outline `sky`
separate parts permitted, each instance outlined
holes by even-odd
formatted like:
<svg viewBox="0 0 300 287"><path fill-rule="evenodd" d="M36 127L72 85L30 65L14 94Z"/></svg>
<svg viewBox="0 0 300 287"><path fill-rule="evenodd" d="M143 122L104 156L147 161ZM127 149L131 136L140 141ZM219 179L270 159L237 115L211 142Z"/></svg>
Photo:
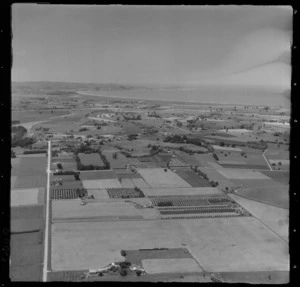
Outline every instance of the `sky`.
<svg viewBox="0 0 300 287"><path fill-rule="evenodd" d="M35 4L14 4L12 8L12 40L13 56L12 81L44 81L142 84L235 85L272 87L284 90L290 87L291 75L290 52L292 37L292 8L288 6L126 6L119 5L101 6L40 5Z"/></svg>

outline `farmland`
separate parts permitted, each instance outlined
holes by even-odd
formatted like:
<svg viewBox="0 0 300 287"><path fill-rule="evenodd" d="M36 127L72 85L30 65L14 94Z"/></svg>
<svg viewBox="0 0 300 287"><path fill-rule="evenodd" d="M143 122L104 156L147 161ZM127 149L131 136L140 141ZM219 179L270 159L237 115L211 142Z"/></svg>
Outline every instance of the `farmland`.
<svg viewBox="0 0 300 287"><path fill-rule="evenodd" d="M14 100L13 120L19 120L28 130L23 137L32 139L11 149L11 192L12 220L12 239L12 278L16 280L26 279L42 280L44 232L44 205L47 180L46 172L48 156L45 152L50 139L52 148L50 167L50 223L48 270L47 281L122 281L211 282L215 276L225 282L242 282L259 283L284 281L289 270L288 230L289 226L289 130L283 122L289 118L289 112L278 108L266 109L262 106L182 103L129 99L106 96L87 96L85 90L95 94L96 90L83 84L83 89L70 91L57 89L48 97L40 95L40 99L23 96ZM82 279L83 272L126 260L146 270L141 276L129 274L123 278L119 273Z"/></svg>

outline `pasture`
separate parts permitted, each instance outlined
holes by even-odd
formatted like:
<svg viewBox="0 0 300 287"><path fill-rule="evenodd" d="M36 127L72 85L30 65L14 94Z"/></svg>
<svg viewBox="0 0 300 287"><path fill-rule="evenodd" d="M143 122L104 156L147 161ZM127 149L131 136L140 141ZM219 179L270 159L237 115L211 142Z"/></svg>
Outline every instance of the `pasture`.
<svg viewBox="0 0 300 287"><path fill-rule="evenodd" d="M119 252L123 249L132 250L151 248L180 248L184 244L203 269L208 272L251 271L284 271L289 270L289 258L288 247L274 234L266 227L256 219L252 217L235 217L233 218L214 218L172 220L160 221L156 220L142 221L86 222L69 222L52 224L52 252L51 257L53 270L71 270L94 269L115 261L124 261ZM83 210L87 207L78 206Z"/></svg>
<svg viewBox="0 0 300 287"><path fill-rule="evenodd" d="M180 177L176 174L170 170L164 171L164 169L160 168L149 168L145 169L139 168L137 170L138 172L143 178L147 183L147 184L153 188L168 187L190 187L190 185Z"/></svg>

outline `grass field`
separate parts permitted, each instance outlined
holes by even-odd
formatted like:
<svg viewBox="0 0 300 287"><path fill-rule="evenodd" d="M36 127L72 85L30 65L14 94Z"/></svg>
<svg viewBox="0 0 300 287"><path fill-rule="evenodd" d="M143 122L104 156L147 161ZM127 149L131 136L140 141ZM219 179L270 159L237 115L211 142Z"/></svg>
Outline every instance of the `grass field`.
<svg viewBox="0 0 300 287"><path fill-rule="evenodd" d="M66 223L53 223L52 228L52 270L77 270L98 268L111 262L124 260L120 253L121 249L135 249L159 247L174 248L180 248L183 243L205 271L211 272L248 271L284 271L289 269L289 260L288 247L266 227L255 218L247 217L237 217L233 218L224 218L195 220L139 221L106 222Z"/></svg>
<svg viewBox="0 0 300 287"><path fill-rule="evenodd" d="M149 185L153 188L168 187L190 187L190 185L185 181L173 172L169 170L168 169L165 173L164 169L160 168L153 168L143 169L139 168L138 170L137 168L138 173L142 176L147 183Z"/></svg>

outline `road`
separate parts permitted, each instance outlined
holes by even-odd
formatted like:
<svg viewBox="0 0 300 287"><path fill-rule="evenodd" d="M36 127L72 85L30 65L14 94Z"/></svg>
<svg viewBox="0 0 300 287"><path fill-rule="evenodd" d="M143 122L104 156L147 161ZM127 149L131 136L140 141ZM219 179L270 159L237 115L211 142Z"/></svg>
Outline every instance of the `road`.
<svg viewBox="0 0 300 287"><path fill-rule="evenodd" d="M265 158L265 154L267 150L267 149L263 152L263 156L271 171L273 171L273 170L266 157Z"/></svg>
<svg viewBox="0 0 300 287"><path fill-rule="evenodd" d="M47 183L45 201L46 199L46 210L45 227L44 246L44 256L43 275L43 282L47 282L48 262L49 250L48 245L49 247L49 224L50 220L49 216L50 200L50 173L51 171L50 167L51 163L51 141L48 141L48 159L47 168L46 173L47 171Z"/></svg>

